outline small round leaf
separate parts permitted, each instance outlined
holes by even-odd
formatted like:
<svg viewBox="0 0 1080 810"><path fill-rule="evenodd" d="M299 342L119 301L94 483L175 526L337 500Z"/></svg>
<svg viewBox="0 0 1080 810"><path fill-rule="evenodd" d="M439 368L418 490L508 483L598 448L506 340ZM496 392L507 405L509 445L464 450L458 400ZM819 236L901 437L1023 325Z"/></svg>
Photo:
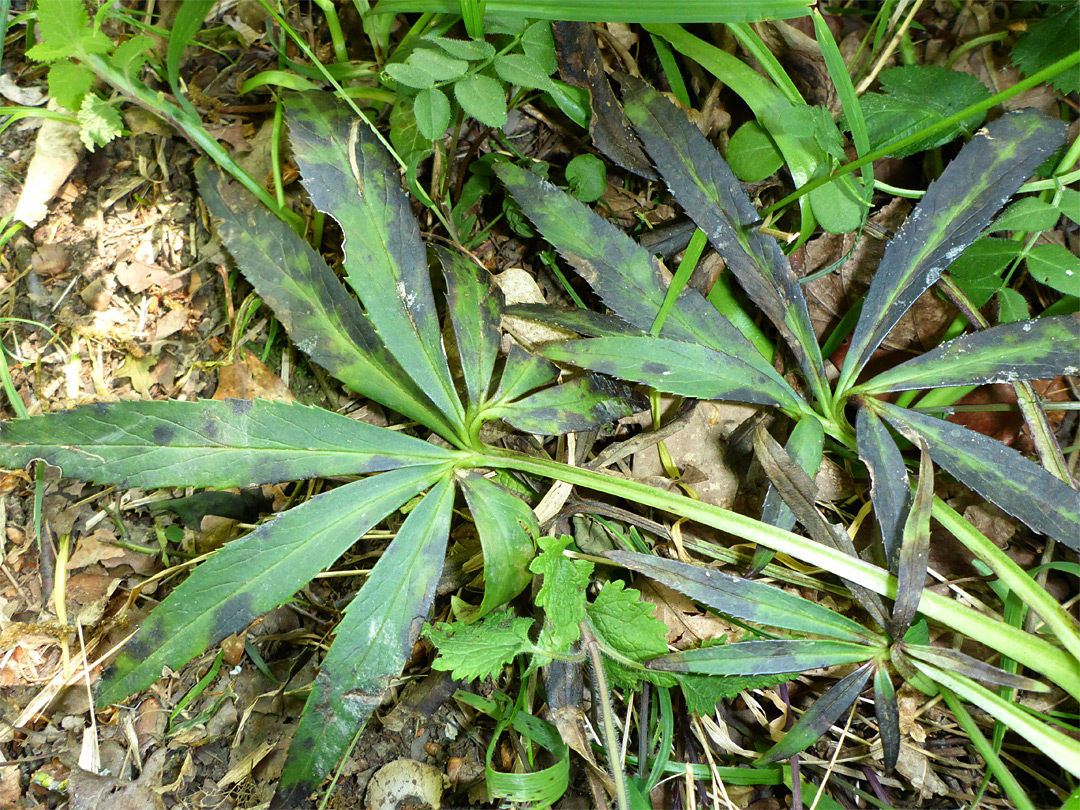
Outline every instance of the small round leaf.
<svg viewBox="0 0 1080 810"><path fill-rule="evenodd" d="M740 127L731 137L727 153L727 160L737 177L744 182L758 182L770 176L778 170L784 163L783 157L773 140L762 126L756 121L752 120Z"/></svg>
<svg viewBox="0 0 1080 810"><path fill-rule="evenodd" d="M592 202L600 198L606 189L607 184L605 163L593 155L586 154L578 156L571 160L566 169L566 178L570 191L575 197L583 202Z"/></svg>
<svg viewBox="0 0 1080 810"><path fill-rule="evenodd" d="M431 141L438 139L444 134L450 122L451 109L449 101L443 92L436 88L430 88L420 92L415 98L413 108L418 129L423 137Z"/></svg>
<svg viewBox="0 0 1080 810"><path fill-rule="evenodd" d="M465 113L485 125L492 127L502 127L507 121L507 110L505 92L502 86L496 79L483 75L477 74L457 82L454 86L455 97Z"/></svg>

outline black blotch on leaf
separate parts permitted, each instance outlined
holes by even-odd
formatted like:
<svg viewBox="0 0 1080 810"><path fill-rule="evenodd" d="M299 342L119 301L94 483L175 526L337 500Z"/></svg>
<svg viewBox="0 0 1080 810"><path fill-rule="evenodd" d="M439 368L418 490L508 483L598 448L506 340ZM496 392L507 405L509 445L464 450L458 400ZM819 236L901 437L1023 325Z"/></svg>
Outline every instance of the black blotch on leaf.
<svg viewBox="0 0 1080 810"><path fill-rule="evenodd" d="M254 402L250 400L227 398L224 400L234 415L247 415L251 410Z"/></svg>
<svg viewBox="0 0 1080 810"><path fill-rule="evenodd" d="M662 364L653 362L647 362L642 365L642 371L644 374L655 375L662 374L669 370L668 367Z"/></svg>
<svg viewBox="0 0 1080 810"><path fill-rule="evenodd" d="M215 611L214 622L210 635L209 643L213 644L247 626L254 618L252 593L245 591L241 591L226 601Z"/></svg>
<svg viewBox="0 0 1080 810"><path fill-rule="evenodd" d="M175 437L176 431L174 427L166 425L157 425L153 431L153 439L154 443L163 446L169 445Z"/></svg>

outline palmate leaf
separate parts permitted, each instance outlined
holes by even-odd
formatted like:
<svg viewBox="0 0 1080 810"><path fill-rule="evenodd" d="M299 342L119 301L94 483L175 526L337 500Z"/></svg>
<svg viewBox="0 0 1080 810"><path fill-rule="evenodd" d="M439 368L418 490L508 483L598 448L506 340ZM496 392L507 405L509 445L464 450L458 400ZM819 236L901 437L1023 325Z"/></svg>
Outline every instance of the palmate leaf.
<svg viewBox="0 0 1080 810"><path fill-rule="evenodd" d="M932 185L897 235L889 244L868 291L836 389L845 391L898 320L990 222L995 213L1032 173L1064 140L1064 124L1037 113L1018 111L1007 113L978 132Z"/></svg>
<svg viewBox="0 0 1080 810"><path fill-rule="evenodd" d="M499 349L501 311L504 304L502 293L491 281L487 273L466 256L436 247L447 284L447 301L470 403L476 407L487 395Z"/></svg>
<svg viewBox="0 0 1080 810"><path fill-rule="evenodd" d="M876 394L893 391L1054 378L1060 375L1075 375L1080 373L1080 314L1064 315L1010 323L964 335L880 374L856 388L853 392Z"/></svg>
<svg viewBox="0 0 1080 810"><path fill-rule="evenodd" d="M627 89L625 104L626 113L673 195L707 237L749 296L775 325L795 356L808 380L814 381L814 390L827 391L827 385L818 342L810 321L806 300L799 281L775 239L761 233L753 224L760 218L726 162L684 114L648 85L632 77L625 77L622 82Z"/></svg>
<svg viewBox="0 0 1080 810"><path fill-rule="evenodd" d="M786 639L778 640L750 641L703 647L669 654L647 661L649 669L707 675L760 675L799 672L826 667L865 661L881 651L863 644L829 640Z"/></svg>
<svg viewBox="0 0 1080 810"><path fill-rule="evenodd" d="M229 399L215 400L98 403L60 412L6 422L0 430L0 464L16 469L38 458L61 468L65 476L96 482L148 488L170 486L220 487L249 486L316 477L354 474L436 463L453 459L454 453L394 431L357 421L323 409L293 403Z"/></svg>
<svg viewBox="0 0 1080 810"><path fill-rule="evenodd" d="M719 612L759 624L851 642L877 644L881 642L878 636L852 620L817 604L772 586L740 578L718 571L637 552L609 551L604 554L617 563L656 580Z"/></svg>
<svg viewBox="0 0 1080 810"><path fill-rule="evenodd" d="M447 475L414 507L338 624L335 639L321 666L305 705L271 808L298 808L338 761L352 739L380 703L391 679L399 675L426 618L444 562L454 497L453 485Z"/></svg>
<svg viewBox="0 0 1080 810"><path fill-rule="evenodd" d="M524 501L509 491L473 472L459 475L458 483L469 506L469 510L481 542L484 561L485 588L480 610L481 616L516 597L532 579L528 566L533 557L535 539L541 534L536 516Z"/></svg>
<svg viewBox="0 0 1080 810"><path fill-rule="evenodd" d="M320 255L238 184L228 181L202 161L195 166L202 198L217 221L217 228L223 242L252 286L271 309L300 349L348 387L446 436L454 433L450 425L383 346L359 306Z"/></svg>
<svg viewBox="0 0 1080 810"><path fill-rule="evenodd" d="M407 369L409 375L439 409L457 428L463 424L463 408L455 391L444 352L425 251L407 196L401 187L396 166L374 136L368 122L357 117L331 93L289 94L284 97L292 144L303 182L315 207L336 218L343 231L347 280L359 297L368 318L392 355Z"/></svg>
<svg viewBox="0 0 1080 810"><path fill-rule="evenodd" d="M624 233L579 202L529 171L504 162L494 169L521 209L614 313L644 333L649 331L664 301L668 284L658 263L653 256ZM740 332L694 289L687 287L681 291L660 332L660 337L700 344L736 357L765 374L774 373L771 366Z"/></svg>
<svg viewBox="0 0 1080 810"><path fill-rule="evenodd" d="M866 465L871 479L871 498L879 528L888 568L895 573L905 517L911 497L911 492L906 467L900 451L885 425L871 409L859 407L856 420L856 442L859 456Z"/></svg>
<svg viewBox="0 0 1080 810"><path fill-rule="evenodd" d="M735 357L698 344L652 337L603 337L583 340L547 344L538 350L549 359L589 369L596 372L649 385L661 391L704 399L726 400L778 406L794 411L801 410L801 400L785 381L771 368L765 373Z"/></svg>
<svg viewBox="0 0 1080 810"><path fill-rule="evenodd" d="M873 671L875 666L875 662L867 662L828 689L785 735L783 739L772 747L756 763L765 764L788 758L802 751L823 735L844 713L855 702Z"/></svg>
<svg viewBox="0 0 1080 810"><path fill-rule="evenodd" d="M228 635L242 630L260 615L283 603L381 520L447 472L444 465L428 465L389 472L344 485L293 508L240 539L231 542L199 567L147 618L107 672L96 696L100 706L121 699L150 686L161 677L163 665L176 669Z"/></svg>
<svg viewBox="0 0 1080 810"><path fill-rule="evenodd" d="M1080 493L1003 443L957 425L873 399L864 399L864 403L914 441L924 439L935 462L967 486L1035 530L1054 538L1075 551L1080 550Z"/></svg>

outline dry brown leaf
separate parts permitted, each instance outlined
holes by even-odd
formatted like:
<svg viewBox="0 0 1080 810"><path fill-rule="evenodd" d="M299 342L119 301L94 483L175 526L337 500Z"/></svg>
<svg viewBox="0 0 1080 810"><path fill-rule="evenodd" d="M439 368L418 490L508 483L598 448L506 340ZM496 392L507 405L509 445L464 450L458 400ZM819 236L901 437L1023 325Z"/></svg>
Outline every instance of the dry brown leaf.
<svg viewBox="0 0 1080 810"><path fill-rule="evenodd" d="M949 792L949 788L933 770L929 758L921 751L907 744L902 743L896 767L897 772L906 778L912 786L918 790L924 799L928 799L938 795L944 795Z"/></svg>
<svg viewBox="0 0 1080 810"><path fill-rule="evenodd" d="M283 402L295 402L294 397L279 376L275 374L247 349L243 349L240 356L235 358L233 362L220 368L217 388L212 398L220 401L227 397L239 399L266 399Z"/></svg>
<svg viewBox="0 0 1080 810"><path fill-rule="evenodd" d="M116 262L114 270L117 280L131 291L137 293L142 292L155 285L167 292L174 292L180 290L183 285L182 275L188 271L182 271L176 274L172 274L159 265L136 258L131 258Z"/></svg>

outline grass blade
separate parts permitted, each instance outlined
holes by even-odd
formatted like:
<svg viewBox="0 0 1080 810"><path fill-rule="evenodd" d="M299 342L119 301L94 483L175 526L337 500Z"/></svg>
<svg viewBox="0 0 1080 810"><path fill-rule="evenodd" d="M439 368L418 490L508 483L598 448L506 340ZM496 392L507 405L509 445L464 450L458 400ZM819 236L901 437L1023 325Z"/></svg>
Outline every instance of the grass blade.
<svg viewBox="0 0 1080 810"><path fill-rule="evenodd" d="M866 465L871 479L871 497L888 567L895 573L905 517L911 498L911 493L906 466L895 441L884 424L873 411L867 408L859 408L856 420L856 442L859 456Z"/></svg>
<svg viewBox="0 0 1080 810"><path fill-rule="evenodd" d="M454 497L453 483L445 476L414 508L350 605L338 626L335 639L320 668L293 739L283 773L271 805L275 807L300 807L317 787L325 774L330 773L349 743L381 701L390 679L400 674L431 605L444 560Z"/></svg>
<svg viewBox="0 0 1080 810"><path fill-rule="evenodd" d="M62 468L65 476L128 487L153 488L167 486L223 487L256 485L325 476L355 474L452 460L454 453L409 436L296 403L229 399L222 400L98 403L60 412L11 421L3 424L0 463L15 469L39 458Z"/></svg>
<svg viewBox="0 0 1080 810"><path fill-rule="evenodd" d="M611 551L604 554L616 563L648 576L719 612L763 625L812 634L848 642L879 644L881 638L854 621L812 602L775 587L737 577L718 571L636 552Z"/></svg>
<svg viewBox="0 0 1080 810"><path fill-rule="evenodd" d="M249 282L272 310L298 347L313 360L352 389L446 436L453 432L431 402L387 352L358 305L320 255L285 224L235 184L226 181L204 161L195 165L202 199L216 219L219 235Z"/></svg>
<svg viewBox="0 0 1080 810"><path fill-rule="evenodd" d="M740 675L747 676L800 672L826 667L865 661L875 655L876 649L863 644L828 640L786 639L782 640L749 641L704 647L677 652L651 659L646 665L651 669L665 671L720 676Z"/></svg>
<svg viewBox="0 0 1080 810"><path fill-rule="evenodd" d="M863 400L879 414L914 441L920 437L925 440L934 461L970 488L1039 532L1053 537L1075 551L1080 550L1080 493L1003 443L957 425L876 400Z"/></svg>
<svg viewBox="0 0 1080 810"><path fill-rule="evenodd" d="M775 239L760 232L752 225L760 218L726 162L682 112L643 82L627 76L623 81L626 92L625 109L640 138L675 197L724 259L747 293L778 329L819 397L827 397L828 388L817 339L810 321L806 300L799 282Z"/></svg>
<svg viewBox="0 0 1080 810"><path fill-rule="evenodd" d="M1004 203L1064 139L1064 125L1035 112L1018 111L1006 114L978 132L930 187L897 236L888 244L865 300L837 386L837 392L847 391L874 351L899 319L979 234Z"/></svg>
<svg viewBox="0 0 1080 810"><path fill-rule="evenodd" d="M722 22L753 22L771 19L783 19L806 16L812 0L726 0L722 5L713 0L685 0L676 11L649 0L624 0L616 5L607 0L487 0L485 11L490 15L590 22L619 22L630 23L661 22L711 23ZM371 13L392 13L431 12L447 14L460 14L460 0L380 0Z"/></svg>
<svg viewBox="0 0 1080 810"><path fill-rule="evenodd" d="M175 669L230 634L241 631L257 617L284 602L377 523L446 472L442 465L395 471L357 481L312 498L228 545L200 566L149 616L107 671L97 694L98 706L111 703L150 686L161 677L163 665Z"/></svg>
<svg viewBox="0 0 1080 810"><path fill-rule="evenodd" d="M373 134L367 122L357 117L331 93L286 94L285 100L292 144L305 186L315 207L337 219L345 238L347 280L362 301L368 318L388 349L442 413L459 428L463 421L463 410L452 381L445 356L424 247L406 195L399 182L397 168Z"/></svg>
<svg viewBox="0 0 1080 810"><path fill-rule="evenodd" d="M735 357L697 344L649 337L603 337L548 344L539 350L548 359L589 369L593 371L649 385L661 391L704 399L717 399L779 406L794 412L801 411L802 403L798 396L776 372L766 375Z"/></svg>
<svg viewBox="0 0 1080 810"><path fill-rule="evenodd" d="M964 335L878 375L855 389L859 393L879 394L883 392L1053 378L1060 375L1080 374L1080 314L1071 314L1005 324Z"/></svg>

